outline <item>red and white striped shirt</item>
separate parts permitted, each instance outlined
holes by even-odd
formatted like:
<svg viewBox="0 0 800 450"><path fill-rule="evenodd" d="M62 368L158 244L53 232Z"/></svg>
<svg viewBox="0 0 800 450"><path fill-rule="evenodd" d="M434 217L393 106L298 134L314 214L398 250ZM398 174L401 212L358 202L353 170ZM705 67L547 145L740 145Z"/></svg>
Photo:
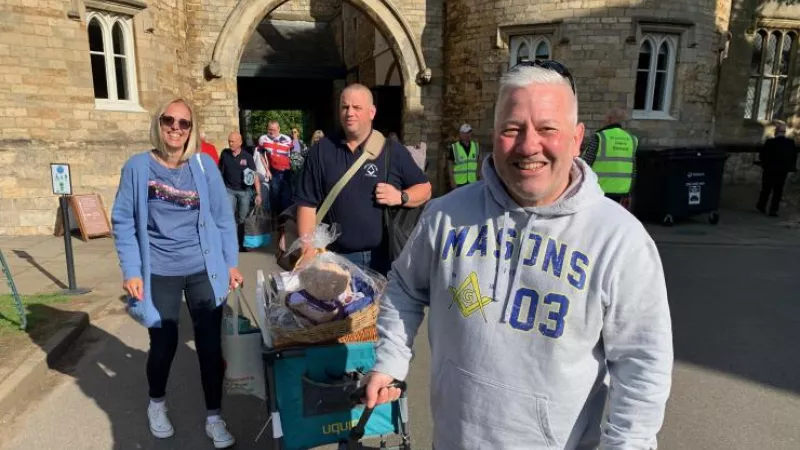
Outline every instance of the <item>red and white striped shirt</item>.
<svg viewBox="0 0 800 450"><path fill-rule="evenodd" d="M279 134L277 138L273 139L266 135L262 135L259 139L258 143L260 148L266 153L268 162L271 170L275 170L280 171L289 170L291 166L290 157L292 146L292 142L291 138L283 134Z"/></svg>

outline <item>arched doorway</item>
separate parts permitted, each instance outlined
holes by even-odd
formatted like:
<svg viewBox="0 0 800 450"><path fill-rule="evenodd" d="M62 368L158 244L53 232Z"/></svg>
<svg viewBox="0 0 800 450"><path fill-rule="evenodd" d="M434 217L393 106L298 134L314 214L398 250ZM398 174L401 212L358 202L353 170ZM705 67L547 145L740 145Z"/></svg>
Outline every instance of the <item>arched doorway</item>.
<svg viewBox="0 0 800 450"><path fill-rule="evenodd" d="M342 0L313 0L309 3L296 0L290 0L268 14L256 28L245 47L240 58L237 80L240 126L246 141L252 145L263 132L268 118L277 119L283 128L299 127L306 142L317 128L329 136L339 130L337 102L339 92L346 84L357 82L364 84L372 90L378 111L372 126L385 134L392 132L402 135L403 85L398 64L388 43L369 18Z"/></svg>
<svg viewBox="0 0 800 450"><path fill-rule="evenodd" d="M233 86L237 84L242 55L251 37L263 20L270 13L289 0L240 0L229 16L216 42L211 60L204 70L208 79L220 79L229 88L222 91L227 93L226 98L213 98L207 105L207 109L213 114L237 116L239 112L237 107L239 102ZM426 66L420 46L411 33L408 23L392 4L384 0L344 0L351 6L367 17L385 39L388 48L394 57L399 77L402 81L402 116L406 117L413 112L421 110L421 85L430 82L430 71ZM421 126L414 126L411 132L406 134L406 139L418 140Z"/></svg>

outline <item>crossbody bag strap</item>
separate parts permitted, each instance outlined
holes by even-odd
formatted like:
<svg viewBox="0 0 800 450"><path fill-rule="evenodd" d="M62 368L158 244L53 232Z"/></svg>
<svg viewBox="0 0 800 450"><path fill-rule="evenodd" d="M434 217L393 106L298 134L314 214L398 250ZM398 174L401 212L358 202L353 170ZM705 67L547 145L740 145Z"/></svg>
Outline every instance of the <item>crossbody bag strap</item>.
<svg viewBox="0 0 800 450"><path fill-rule="evenodd" d="M391 154L390 148L386 147L386 154L384 158L384 169L385 183L389 185L389 173ZM390 223L389 206L384 206L383 208L384 228L385 233L387 231Z"/></svg>
<svg viewBox="0 0 800 450"><path fill-rule="evenodd" d="M320 224L335 200L347 183L351 180L354 175L368 159L374 160L379 156L385 143L385 137L378 130L373 130L363 148L363 152L331 189L320 207L318 208L316 216L316 225Z"/></svg>

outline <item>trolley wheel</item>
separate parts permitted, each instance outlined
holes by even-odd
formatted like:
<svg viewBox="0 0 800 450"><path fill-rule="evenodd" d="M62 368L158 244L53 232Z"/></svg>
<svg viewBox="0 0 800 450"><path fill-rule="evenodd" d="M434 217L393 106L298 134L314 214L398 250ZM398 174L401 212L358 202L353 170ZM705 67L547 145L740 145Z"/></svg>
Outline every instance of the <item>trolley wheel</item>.
<svg viewBox="0 0 800 450"><path fill-rule="evenodd" d="M662 221L662 225L666 226L670 226L674 225L674 219L672 215L671 214L667 214L663 217Z"/></svg>
<svg viewBox="0 0 800 450"><path fill-rule="evenodd" d="M716 212L710 212L708 218L709 223L713 225L719 224L718 223L720 218L719 213L715 211Z"/></svg>

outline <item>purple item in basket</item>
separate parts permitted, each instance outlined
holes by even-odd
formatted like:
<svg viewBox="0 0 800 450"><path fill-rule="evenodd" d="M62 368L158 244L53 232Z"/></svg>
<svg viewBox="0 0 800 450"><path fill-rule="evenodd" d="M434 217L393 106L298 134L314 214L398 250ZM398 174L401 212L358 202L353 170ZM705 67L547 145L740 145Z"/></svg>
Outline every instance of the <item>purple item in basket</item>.
<svg viewBox="0 0 800 450"><path fill-rule="evenodd" d="M287 303L290 309L315 325L341 319L343 315L341 308L336 302L329 302L321 301L313 297L304 290L288 294Z"/></svg>
<svg viewBox="0 0 800 450"><path fill-rule="evenodd" d="M358 299L352 301L344 307L344 315L349 316L354 313L357 312L371 304L373 300L373 296L365 296Z"/></svg>

